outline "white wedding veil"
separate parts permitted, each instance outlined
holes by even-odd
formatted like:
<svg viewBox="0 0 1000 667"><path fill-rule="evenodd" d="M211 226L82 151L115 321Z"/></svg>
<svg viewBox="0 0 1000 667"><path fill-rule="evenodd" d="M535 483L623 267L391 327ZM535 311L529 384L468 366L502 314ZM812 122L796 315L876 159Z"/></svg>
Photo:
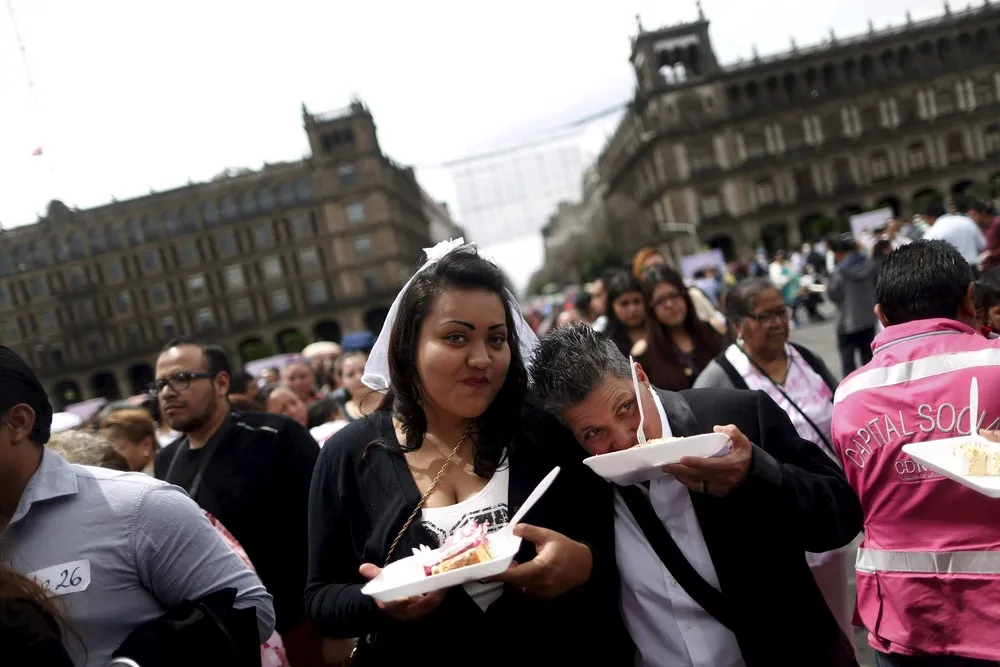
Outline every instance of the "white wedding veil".
<svg viewBox="0 0 1000 667"><path fill-rule="evenodd" d="M396 320L402 299L417 275L439 261L449 253L468 244L461 238L441 242L432 248L424 248L427 260L407 282L397 295L389 310L384 323L367 361L362 379L363 384L376 391L384 391L390 389L389 356L389 346L392 329ZM513 314L519 342L519 348L524 364L528 367L537 342L536 336L524 318L513 295L508 292L508 297L515 308Z"/></svg>

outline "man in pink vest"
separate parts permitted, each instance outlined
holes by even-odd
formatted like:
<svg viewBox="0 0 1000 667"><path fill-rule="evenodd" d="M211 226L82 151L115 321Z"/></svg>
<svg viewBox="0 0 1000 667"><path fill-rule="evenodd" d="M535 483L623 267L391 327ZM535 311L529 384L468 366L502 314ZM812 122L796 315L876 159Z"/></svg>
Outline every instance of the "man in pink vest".
<svg viewBox="0 0 1000 667"><path fill-rule="evenodd" d="M959 436L975 428L996 428L1000 420L1000 340L986 338L980 331L973 302L973 275L971 266L954 247L942 241L918 241L895 250L883 262L876 290L876 312L885 328L873 341L874 360L846 378L836 391L832 430L834 443L850 482L859 495L865 514L864 539L856 563L858 604L856 618L867 630L879 666L917 666L1000 665L1000 503L918 465L901 450L904 444ZM972 378L979 378L979 424L970 425L969 389Z"/></svg>

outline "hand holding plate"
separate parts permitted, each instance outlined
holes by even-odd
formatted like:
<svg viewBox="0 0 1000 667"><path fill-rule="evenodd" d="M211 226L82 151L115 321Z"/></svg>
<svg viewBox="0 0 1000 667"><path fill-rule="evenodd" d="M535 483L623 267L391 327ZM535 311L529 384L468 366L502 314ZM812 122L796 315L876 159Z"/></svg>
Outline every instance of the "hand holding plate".
<svg viewBox="0 0 1000 667"><path fill-rule="evenodd" d="M734 425L714 426L714 432L725 434L731 440L731 451L724 456L713 458L683 457L678 463L664 466L662 470L678 479L690 490L721 497L726 495L741 484L747 476L752 458L752 446L748 439Z"/></svg>
<svg viewBox="0 0 1000 667"><path fill-rule="evenodd" d="M411 597L386 603L376 600L377 607L387 615L397 620L408 621L420 620L434 610L441 603L446 593L445 589L419 596ZM360 565L359 571L362 576L369 580L375 579L383 569L369 563Z"/></svg>

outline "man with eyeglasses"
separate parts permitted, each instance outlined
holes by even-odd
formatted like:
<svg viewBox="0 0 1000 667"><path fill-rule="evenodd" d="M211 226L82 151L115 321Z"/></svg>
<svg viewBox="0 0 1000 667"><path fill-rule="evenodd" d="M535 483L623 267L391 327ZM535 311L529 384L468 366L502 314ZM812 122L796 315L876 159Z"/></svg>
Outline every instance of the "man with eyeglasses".
<svg viewBox="0 0 1000 667"><path fill-rule="evenodd" d="M277 630L282 636L292 664L319 664L319 643L305 627L303 600L307 563L307 505L312 473L320 448L304 427L281 415L232 412L227 398L231 374L227 355L221 348L178 338L165 346L157 361L155 379L149 391L157 397L162 419L183 436L160 451L155 464L155 477L184 488L199 505L229 529L243 547L274 600Z"/></svg>

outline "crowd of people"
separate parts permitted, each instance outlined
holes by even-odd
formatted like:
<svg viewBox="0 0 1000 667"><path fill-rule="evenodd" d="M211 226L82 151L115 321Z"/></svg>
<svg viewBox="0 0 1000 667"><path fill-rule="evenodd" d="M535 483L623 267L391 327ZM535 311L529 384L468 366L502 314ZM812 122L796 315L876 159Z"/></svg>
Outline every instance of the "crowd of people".
<svg viewBox="0 0 1000 667"><path fill-rule="evenodd" d="M1000 363L1000 270L992 266L991 228L977 220L974 260L963 251L966 223L930 216L922 238L894 222L870 237L835 236L769 262L734 263L684 278L655 247L641 250L628 268L608 272L546 321L520 308L500 270L470 245L454 241L435 248L397 297L380 332L348 345L321 341L281 366L248 377L219 347L188 339L171 340L158 356L148 396L107 407L88 426L52 434L52 406L31 368L11 350L0 347L0 649L5 664L69 666L245 665L574 664L669 666L857 665L854 627L864 627L879 665L1000 665L1000 645L993 638L1000 588L1000 533L989 511L995 501L911 462L902 445L969 433L1000 441L1000 389L983 374ZM386 603L365 593L364 585L422 546L437 547L473 522L491 533L510 528L522 541L510 569L495 577ZM582 461L637 446L640 430L649 440L722 432L729 452L713 458L684 457L643 484L610 484ZM842 382L815 351L790 340L799 308L818 321L826 298L835 304ZM561 473L521 524L508 525L533 489L557 466ZM979 377L979 424L968 419L969 382ZM847 562L848 546L863 534L856 564ZM849 568L857 571L857 596L849 595Z"/></svg>

